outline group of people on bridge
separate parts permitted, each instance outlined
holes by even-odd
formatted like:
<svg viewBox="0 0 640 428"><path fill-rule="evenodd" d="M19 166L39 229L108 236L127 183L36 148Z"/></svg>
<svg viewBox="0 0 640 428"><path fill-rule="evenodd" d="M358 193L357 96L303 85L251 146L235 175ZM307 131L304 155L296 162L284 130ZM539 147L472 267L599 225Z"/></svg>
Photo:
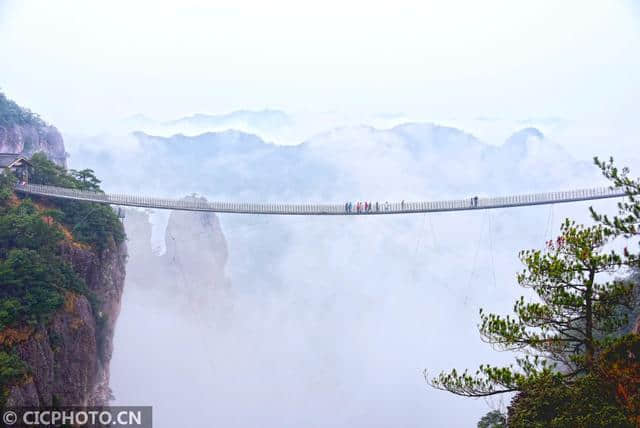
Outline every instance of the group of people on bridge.
<svg viewBox="0 0 640 428"><path fill-rule="evenodd" d="M380 211L387 212L393 208L387 200L384 204L377 202L374 203L366 201L362 202L358 201L356 202L346 202L344 207L346 213L361 213L382 212ZM473 208L478 208L478 203L479 199L478 196L470 197L470 206ZM403 199L399 207L401 211L405 211L405 202ZM397 205L394 210L398 209Z"/></svg>
<svg viewBox="0 0 640 428"><path fill-rule="evenodd" d="M352 202L345 202L345 213L361 213L382 212L387 212L391 210L391 204L387 201L383 204L377 201L375 203L364 201L365 202L358 201L354 203ZM401 203L402 210L405 205L404 199Z"/></svg>

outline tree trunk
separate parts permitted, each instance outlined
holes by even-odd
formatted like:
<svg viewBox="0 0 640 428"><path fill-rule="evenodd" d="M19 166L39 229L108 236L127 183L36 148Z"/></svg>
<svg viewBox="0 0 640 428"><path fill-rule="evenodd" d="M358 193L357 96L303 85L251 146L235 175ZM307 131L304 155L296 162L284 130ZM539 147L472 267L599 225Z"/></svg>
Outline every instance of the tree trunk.
<svg viewBox="0 0 640 428"><path fill-rule="evenodd" d="M586 329L585 333L586 357L586 364L588 368L591 368L593 361L594 353L593 330L593 285L595 277L595 268L591 266L589 273L589 278L586 284L585 295L585 305Z"/></svg>

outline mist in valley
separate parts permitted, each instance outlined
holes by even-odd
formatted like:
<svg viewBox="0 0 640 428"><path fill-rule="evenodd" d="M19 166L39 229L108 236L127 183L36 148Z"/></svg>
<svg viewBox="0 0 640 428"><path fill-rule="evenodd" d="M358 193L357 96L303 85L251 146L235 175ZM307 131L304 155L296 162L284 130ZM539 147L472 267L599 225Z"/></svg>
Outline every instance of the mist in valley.
<svg viewBox="0 0 640 428"><path fill-rule="evenodd" d="M112 363L112 387L118 403L152 404L159 426L198 426L204 416L209 426L468 426L492 408L503 408L509 400L465 400L427 387L422 370L434 374L454 367L475 369L480 362L508 363L513 356L497 353L480 340L477 330L479 308L502 313L510 311L514 299L527 291L516 286L515 275L522 268L517 258L518 250L541 247L558 232L560 222L567 216L589 222L588 203L512 209L416 215L336 217L263 216L128 210L125 223L129 239L128 273ZM523 129L496 147L460 130L428 124L415 124L384 130L363 126L334 129L293 147L264 142L259 136L234 131L162 138L133 133L136 150L113 152L106 158L86 146L70 159L93 168L115 191L173 196L192 190L211 200L251 200L266 201L427 200L575 188L607 184L591 164L575 159L536 129ZM610 200L594 203L605 211L614 207ZM118 164L118 176L110 175Z"/></svg>
<svg viewBox="0 0 640 428"><path fill-rule="evenodd" d="M369 202L427 201L552 191L608 185L592 162L592 156L614 157L637 176L640 166L638 153L640 82L638 2L369 2L215 2L26 2L0 0L0 63L2 92L61 130L71 169L93 168L106 192L238 202ZM491 409L504 409L510 397L481 400L463 399L428 387L422 373L511 363L513 354L494 352L478 335L479 308L503 314L511 311L514 299L527 292L516 285L519 250L543 247L566 217L589 224L589 205L603 212L615 212L614 200L482 211L386 216L259 216L127 209L124 222L128 238L127 277L115 333L110 385L118 405L152 405L156 427L469 427Z"/></svg>

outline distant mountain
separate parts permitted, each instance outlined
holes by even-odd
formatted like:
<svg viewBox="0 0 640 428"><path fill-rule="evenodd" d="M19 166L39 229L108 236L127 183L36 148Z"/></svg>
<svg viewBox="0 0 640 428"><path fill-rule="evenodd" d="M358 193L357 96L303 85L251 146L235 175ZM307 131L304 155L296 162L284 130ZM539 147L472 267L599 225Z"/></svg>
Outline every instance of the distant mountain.
<svg viewBox="0 0 640 428"><path fill-rule="evenodd" d="M527 173L531 177L545 175L548 182L561 182L565 180L570 181L577 186L582 186L585 179L584 173L593 173L592 165L578 162L564 149L551 141L547 140L542 132L536 128L529 127L518 131L511 135L501 147L496 161L511 165L516 173Z"/></svg>
<svg viewBox="0 0 640 428"><path fill-rule="evenodd" d="M135 132L132 134L142 145L145 151L161 150L170 153L174 156L179 155L193 158L202 159L202 156L208 157L217 156L225 154L239 154L263 150L274 145L265 142L255 135L233 130L226 130L221 132L208 132L193 137L180 134L174 135L171 137L163 137L150 135L143 132Z"/></svg>
<svg viewBox="0 0 640 428"><path fill-rule="evenodd" d="M509 137L505 142L505 146L521 146L525 145L530 138L536 138L540 140L544 139L543 133L536 128L530 127L516 132Z"/></svg>
<svg viewBox="0 0 640 428"><path fill-rule="evenodd" d="M459 129L427 123L407 123L385 131L366 126L344 127L321 134L295 146L281 146L266 142L256 135L234 130L210 132L195 136L175 135L166 138L141 132L132 134L139 144L139 153L134 159L127 153L93 153L89 146L81 148L74 158L91 167L103 176L117 169L119 174L106 182L125 188L137 182L147 182L143 174L153 171L155 177L163 182L162 191L177 195L190 191L218 197L297 200L311 198L330 200L355 197L364 193L380 198L415 199L464 196L470 192L488 194L549 190L575 183L583 184L594 179L593 168L575 160L560 147L545 139L543 134L535 128L525 128L515 133L501 146L492 146ZM95 140L90 146L103 145Z"/></svg>
<svg viewBox="0 0 640 428"><path fill-rule="evenodd" d="M218 234L206 234L206 216L193 215L194 221L177 228L170 223L162 234L171 266L156 270L152 261L130 270L148 285L129 308L125 341L119 347L121 366L115 365L116 393L123 404L137 397L152 397L158 408L176 408L174 397L163 405L166 366L193 368L191 376L180 371L171 381L188 407L220 405L216 412L237 421L236 403L272 396L274 390L298 399L299 404L268 402L278 414L302 407L301 418L290 425L304 425L307 404L326 413L347 403L342 412L347 423L328 425L352 426L364 403L385 401L389 393L377 387L381 382L392 387L400 407L383 425L412 425L401 415L419 415L422 421L439 414L444 425L452 425L451 412L442 412L448 398L436 393L423 397L415 366L450 367L452 355L461 357L460 365L468 365L468 355L492 357L476 338L477 307L508 308L522 290L512 287L514 273L521 269L515 254L522 248L537 248L555 233L558 218L572 210L589 215L584 205L565 204L562 208L544 207L428 215L341 217L219 215L219 225L226 243L227 271L233 285L232 309L219 330L211 319L221 308L192 306L188 310L204 320L202 331L179 325L183 314L160 325L157 321L176 310L175 302L197 282L219 286L221 269L209 260L209 244ZM71 160L97 171L106 190L175 197L197 192L209 200L321 202L431 200L561 189L602 183L593 167L580 163L535 130L521 130L496 147L460 129L428 123L411 123L384 130L366 126L345 126L314 136L295 146L275 145L256 135L236 130L164 137L139 132L122 141L134 148L99 153L92 148L109 146L98 138L79 145ZM130 232L132 250L145 243L148 259L160 259L147 250L152 228L163 229L157 210L153 226ZM177 285L167 308L156 308L148 303L164 282ZM462 346L466 350L448 355L432 351ZM170 241L187 238L194 244L179 247ZM157 388L138 389L140 379L145 379ZM166 343L178 344L167 354ZM136 357L144 363L132 369ZM157 354L174 360L152 358Z"/></svg>
<svg viewBox="0 0 640 428"><path fill-rule="evenodd" d="M218 115L197 114L172 121L164 122L161 124L167 126L180 126L210 128L229 127L230 125L239 124L250 128L254 128L260 130L267 130L287 126L291 124L291 120L287 114L281 111L265 109L261 111L240 110L232 112L228 114Z"/></svg>
<svg viewBox="0 0 640 428"><path fill-rule="evenodd" d="M157 121L141 114L134 115L123 120L115 128L121 131L128 132L140 131L150 134L168 136L176 134L197 135L209 132L215 132L227 130L237 130L249 133L269 134L282 132L293 124L292 119L283 111L266 109L260 111L244 110L234 111L230 113L218 115L198 114L168 121Z"/></svg>
<svg viewBox="0 0 640 428"><path fill-rule="evenodd" d="M446 127L433 124L415 123L409 123L394 127L391 132L400 136L405 140L407 149L414 154L430 154L437 153L442 156L452 156L459 157L461 153L478 152L485 149L486 145L478 140L476 137L459 129L451 127Z"/></svg>

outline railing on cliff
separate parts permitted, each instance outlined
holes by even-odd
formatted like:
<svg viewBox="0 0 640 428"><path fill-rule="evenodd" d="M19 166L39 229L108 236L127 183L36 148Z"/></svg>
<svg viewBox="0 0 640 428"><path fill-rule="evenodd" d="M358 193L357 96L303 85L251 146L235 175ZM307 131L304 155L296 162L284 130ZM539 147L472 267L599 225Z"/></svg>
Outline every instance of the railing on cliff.
<svg viewBox="0 0 640 428"><path fill-rule="evenodd" d="M380 215L443 212L502 208L563 203L620 197L625 196L625 190L617 188L592 188L564 191L514 195L489 198L472 198L436 201L380 202L373 202L370 211L358 210L354 202L350 211L345 203L319 204L231 202L210 202L200 199L179 200L136 195L102 193L93 191L72 189L34 184L19 184L14 188L19 193L108 204L113 205L176 210L247 214L284 215Z"/></svg>

